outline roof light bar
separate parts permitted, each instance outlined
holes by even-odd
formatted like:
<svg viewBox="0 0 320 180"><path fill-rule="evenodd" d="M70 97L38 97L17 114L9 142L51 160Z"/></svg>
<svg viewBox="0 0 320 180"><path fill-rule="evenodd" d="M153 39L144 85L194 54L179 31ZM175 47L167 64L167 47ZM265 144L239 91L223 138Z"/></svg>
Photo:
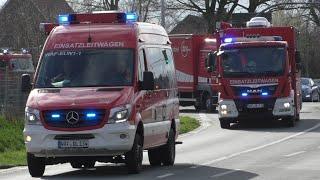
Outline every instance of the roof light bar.
<svg viewBox="0 0 320 180"><path fill-rule="evenodd" d="M128 13L127 12L126 17L127 22L134 22L138 21L138 15L135 13Z"/></svg>

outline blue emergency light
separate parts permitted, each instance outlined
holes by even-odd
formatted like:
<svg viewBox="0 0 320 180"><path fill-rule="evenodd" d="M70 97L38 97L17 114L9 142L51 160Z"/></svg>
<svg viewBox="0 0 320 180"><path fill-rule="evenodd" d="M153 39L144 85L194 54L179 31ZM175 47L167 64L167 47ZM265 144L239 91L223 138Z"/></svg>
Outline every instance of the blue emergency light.
<svg viewBox="0 0 320 180"><path fill-rule="evenodd" d="M243 93L241 94L243 97L247 97L248 95L248 93Z"/></svg>
<svg viewBox="0 0 320 180"><path fill-rule="evenodd" d="M87 113L86 116L88 118L95 118L96 117L96 113Z"/></svg>
<svg viewBox="0 0 320 180"><path fill-rule="evenodd" d="M50 116L54 119L59 119L60 118L60 114L53 114Z"/></svg>
<svg viewBox="0 0 320 180"><path fill-rule="evenodd" d="M127 13L126 16L127 21L130 22L134 22L138 21L138 15L135 13Z"/></svg>
<svg viewBox="0 0 320 180"><path fill-rule="evenodd" d="M60 25L68 25L75 21L75 16L71 14L62 14L64 15L59 15L58 17L58 21Z"/></svg>
<svg viewBox="0 0 320 180"><path fill-rule="evenodd" d="M268 92L264 92L263 91L262 96L268 96L269 95Z"/></svg>
<svg viewBox="0 0 320 180"><path fill-rule="evenodd" d="M233 38L225 38L224 41L225 43L229 43L233 42Z"/></svg>

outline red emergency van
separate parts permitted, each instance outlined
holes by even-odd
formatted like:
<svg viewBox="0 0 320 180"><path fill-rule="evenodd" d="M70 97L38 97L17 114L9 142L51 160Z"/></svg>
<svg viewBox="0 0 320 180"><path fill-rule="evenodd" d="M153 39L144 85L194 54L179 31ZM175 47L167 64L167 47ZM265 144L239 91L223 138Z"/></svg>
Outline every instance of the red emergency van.
<svg viewBox="0 0 320 180"><path fill-rule="evenodd" d="M42 177L46 165L70 162L73 168L93 168L96 162L126 163L130 173L137 173L141 170L143 157L143 150L148 150L150 165L173 165L175 158L175 149L176 139L179 133L179 104L174 62L170 42L166 31L160 26L154 24L135 22L136 15L117 12L104 12L89 14L72 14L59 16L59 25L43 24L43 28L49 35L45 44L43 50L32 85L30 76L26 74L22 76L22 91L31 91L26 106L26 121L24 133L28 165L31 176Z"/></svg>

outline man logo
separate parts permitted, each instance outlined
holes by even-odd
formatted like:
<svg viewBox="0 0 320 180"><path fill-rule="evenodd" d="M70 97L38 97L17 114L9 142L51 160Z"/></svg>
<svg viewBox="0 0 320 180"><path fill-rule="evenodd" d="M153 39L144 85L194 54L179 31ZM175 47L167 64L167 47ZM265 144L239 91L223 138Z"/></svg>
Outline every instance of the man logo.
<svg viewBox="0 0 320 180"><path fill-rule="evenodd" d="M66 120L69 124L74 125L78 123L80 119L80 118L78 113L74 111L71 111L67 114L66 119Z"/></svg>
<svg viewBox="0 0 320 180"><path fill-rule="evenodd" d="M258 94L262 93L262 90L260 89L249 89L248 88L247 93L252 94Z"/></svg>

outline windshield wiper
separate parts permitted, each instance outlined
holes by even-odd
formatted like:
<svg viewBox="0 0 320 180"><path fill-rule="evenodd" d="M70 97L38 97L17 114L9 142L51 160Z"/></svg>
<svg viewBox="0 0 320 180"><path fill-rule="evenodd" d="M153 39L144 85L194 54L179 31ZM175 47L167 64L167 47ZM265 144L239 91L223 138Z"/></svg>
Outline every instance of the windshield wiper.
<svg viewBox="0 0 320 180"><path fill-rule="evenodd" d="M251 75L254 73L246 72L247 71L243 72L237 71L239 72L225 72L225 75L241 75L239 76L244 75Z"/></svg>
<svg viewBox="0 0 320 180"><path fill-rule="evenodd" d="M260 72L257 74L270 75L278 75L281 73L278 71L262 71L264 72Z"/></svg>

